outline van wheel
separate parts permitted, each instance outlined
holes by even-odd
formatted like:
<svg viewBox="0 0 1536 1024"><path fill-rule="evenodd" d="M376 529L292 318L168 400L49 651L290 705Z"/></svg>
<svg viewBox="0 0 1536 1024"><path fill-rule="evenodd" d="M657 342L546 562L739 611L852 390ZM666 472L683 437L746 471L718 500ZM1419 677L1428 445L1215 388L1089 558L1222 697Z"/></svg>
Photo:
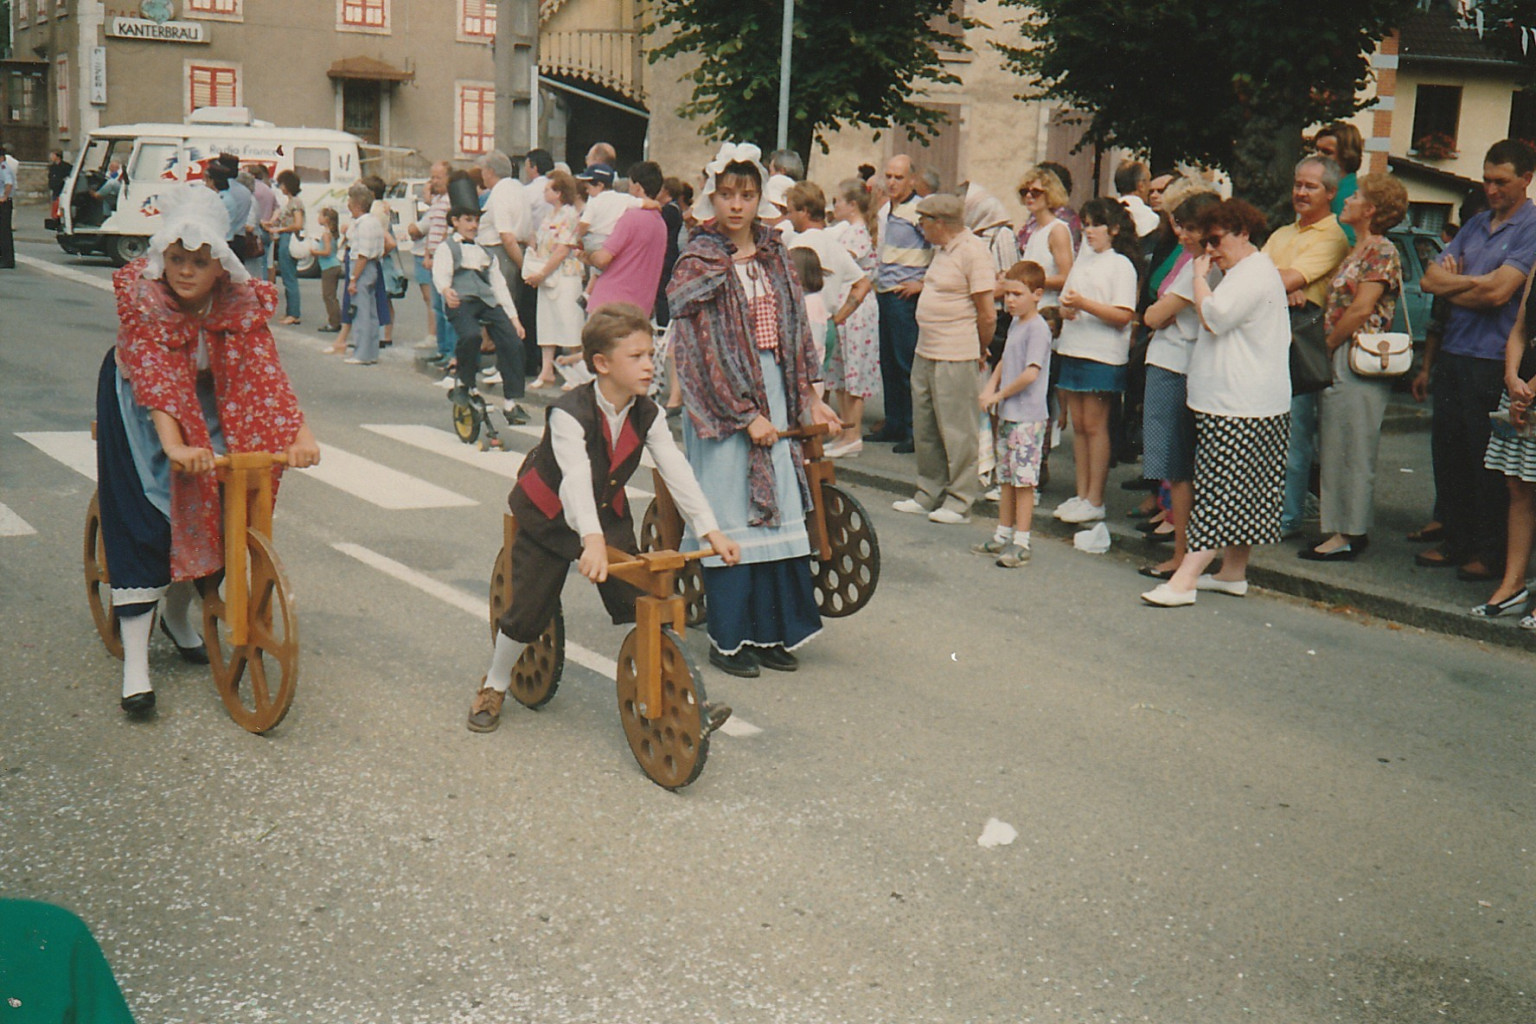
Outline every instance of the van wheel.
<svg viewBox="0 0 1536 1024"><path fill-rule="evenodd" d="M122 266L146 254L149 247L149 238L142 236L124 236L116 236L108 245L108 255L117 266Z"/></svg>

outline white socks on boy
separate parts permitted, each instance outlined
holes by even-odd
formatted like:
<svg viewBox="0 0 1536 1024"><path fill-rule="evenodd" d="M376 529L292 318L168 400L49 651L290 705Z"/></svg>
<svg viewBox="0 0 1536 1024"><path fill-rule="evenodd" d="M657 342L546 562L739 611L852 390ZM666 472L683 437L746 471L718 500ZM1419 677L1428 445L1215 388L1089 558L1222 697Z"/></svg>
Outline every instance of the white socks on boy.
<svg viewBox="0 0 1536 1024"><path fill-rule="evenodd" d="M497 631L491 665L484 685L504 694L510 687L512 671L520 655L524 645Z"/></svg>

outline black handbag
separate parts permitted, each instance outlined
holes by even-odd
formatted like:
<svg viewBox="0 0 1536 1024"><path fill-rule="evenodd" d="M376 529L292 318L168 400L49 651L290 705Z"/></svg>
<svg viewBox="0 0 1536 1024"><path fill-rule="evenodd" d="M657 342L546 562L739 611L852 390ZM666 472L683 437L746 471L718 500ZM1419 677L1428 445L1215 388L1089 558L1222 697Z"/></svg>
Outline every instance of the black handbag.
<svg viewBox="0 0 1536 1024"><path fill-rule="evenodd" d="M1314 393L1330 386L1333 382L1332 359L1327 347L1324 325L1324 310L1314 303L1308 302L1298 307L1290 307L1291 344L1289 353L1292 394L1299 395Z"/></svg>

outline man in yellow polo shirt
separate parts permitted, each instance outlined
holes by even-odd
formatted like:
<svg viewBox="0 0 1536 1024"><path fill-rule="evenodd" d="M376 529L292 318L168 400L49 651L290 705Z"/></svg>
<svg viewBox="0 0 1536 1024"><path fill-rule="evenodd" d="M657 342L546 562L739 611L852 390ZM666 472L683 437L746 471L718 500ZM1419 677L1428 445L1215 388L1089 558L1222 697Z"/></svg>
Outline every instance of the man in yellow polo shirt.
<svg viewBox="0 0 1536 1024"><path fill-rule="evenodd" d="M1331 206L1343 173L1338 164L1326 157L1310 156L1297 163L1293 179L1292 204L1297 220L1274 231L1262 250L1278 268L1292 307L1310 303L1322 308L1335 270L1349 251L1349 244ZM1301 532L1311 471L1316 451L1317 423L1317 398L1316 393L1292 396L1291 424L1281 523L1282 538L1294 537Z"/></svg>

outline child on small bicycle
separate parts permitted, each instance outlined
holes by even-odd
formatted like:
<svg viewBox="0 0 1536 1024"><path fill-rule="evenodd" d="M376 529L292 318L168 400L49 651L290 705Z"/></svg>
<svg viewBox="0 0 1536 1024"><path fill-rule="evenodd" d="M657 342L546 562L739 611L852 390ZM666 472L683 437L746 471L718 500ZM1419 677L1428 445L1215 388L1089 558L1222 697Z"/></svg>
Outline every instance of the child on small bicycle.
<svg viewBox="0 0 1536 1024"><path fill-rule="evenodd" d="M586 363L597 379L562 395L550 408L543 437L526 457L508 501L518 527L511 555L512 602L500 619L491 664L469 712L468 729L477 732L495 731L514 667L523 645L537 640L556 612L570 564L575 561L581 574L598 585L602 599L615 625L635 621L636 588L608 576L608 546L633 554L637 549L634 523L624 487L648 452L681 511L727 565L740 559L740 547L722 533L689 465L673 440L664 415L648 395L653 375L653 329L648 317L636 306L614 302L591 313L581 337Z"/></svg>
<svg viewBox="0 0 1536 1024"><path fill-rule="evenodd" d="M223 567L222 508L214 457L225 452L285 451L289 467L316 465L321 452L300 410L267 324L277 304L273 285L253 279L227 243L229 217L218 195L204 186L172 186L159 196L162 227L150 240L148 253L113 274L120 326L117 341L100 366L97 399L97 462L101 526L113 604L124 650L122 709L137 718L153 712L156 697L148 674L148 648L154 609L164 599L160 625L186 661L208 664L206 646L191 613L194 584L216 577Z"/></svg>
<svg viewBox="0 0 1536 1024"><path fill-rule="evenodd" d="M470 196L474 190L468 181L450 181L449 237L433 253L433 282L441 297L458 340L455 353L456 373L464 398L476 390L482 326L494 345L504 398L502 412L513 425L527 423L527 415L516 403L524 394L525 378L522 339L525 334L506 282L493 255L476 243L481 213Z"/></svg>

